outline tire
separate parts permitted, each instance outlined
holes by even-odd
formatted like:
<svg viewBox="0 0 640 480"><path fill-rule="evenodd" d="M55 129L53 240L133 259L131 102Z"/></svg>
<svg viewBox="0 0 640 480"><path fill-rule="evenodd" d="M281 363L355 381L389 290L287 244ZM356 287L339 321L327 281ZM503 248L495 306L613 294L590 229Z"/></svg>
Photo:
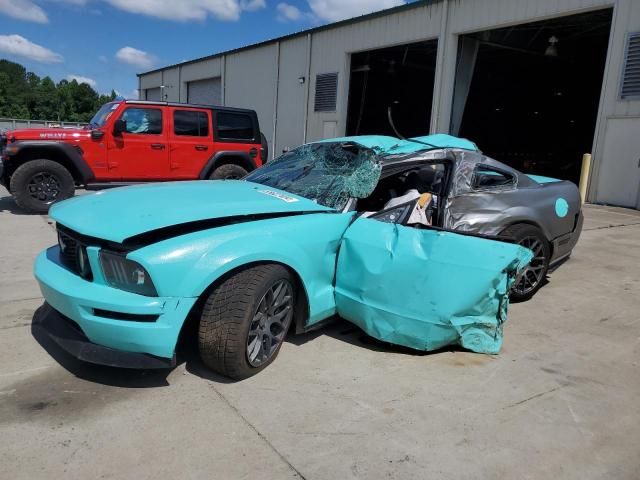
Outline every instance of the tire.
<svg viewBox="0 0 640 480"><path fill-rule="evenodd" d="M57 202L74 196L75 190L75 182L70 172L62 165L54 161L43 159L29 161L18 167L11 177L10 182L10 191L19 207L30 213L46 214L51 205Z"/></svg>
<svg viewBox="0 0 640 480"><path fill-rule="evenodd" d="M264 153L264 158L263 165L267 163L269 159L269 149L268 142L266 137L262 132L260 135L261 143L261 147Z"/></svg>
<svg viewBox="0 0 640 480"><path fill-rule="evenodd" d="M258 373L274 361L292 322L295 303L295 291L290 273L282 265L268 264L246 269L228 278L214 289L208 297L203 308L199 325L198 340L200 356L207 367L218 373L236 380L245 379ZM280 296L280 303L274 302Z"/></svg>
<svg viewBox="0 0 640 480"><path fill-rule="evenodd" d="M534 257L529 265L511 288L510 299L514 301L525 301L533 297L543 284L549 268L549 263L551 251L549 243L541 230L533 225L525 224L516 224L505 229L500 236L507 238L520 245L534 250Z"/></svg>
<svg viewBox="0 0 640 480"><path fill-rule="evenodd" d="M248 174L247 170L235 164L225 164L215 169L209 178L212 180L238 179L242 178Z"/></svg>

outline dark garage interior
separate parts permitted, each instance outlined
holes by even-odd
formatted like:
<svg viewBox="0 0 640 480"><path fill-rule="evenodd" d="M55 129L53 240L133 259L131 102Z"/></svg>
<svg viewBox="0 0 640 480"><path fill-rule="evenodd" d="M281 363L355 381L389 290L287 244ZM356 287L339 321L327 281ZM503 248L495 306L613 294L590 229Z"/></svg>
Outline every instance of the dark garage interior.
<svg viewBox="0 0 640 480"><path fill-rule="evenodd" d="M400 134L407 137L427 135L429 131L436 62L437 40L427 41L352 54L346 135L360 135L375 134L396 136L394 130L388 119L388 108L392 106L392 116L395 126Z"/></svg>
<svg viewBox="0 0 640 480"><path fill-rule="evenodd" d="M591 151L593 141L613 10L608 9L541 22L524 24L460 37L451 129L451 133L474 140L484 153L528 173L535 173L578 182L582 155Z"/></svg>

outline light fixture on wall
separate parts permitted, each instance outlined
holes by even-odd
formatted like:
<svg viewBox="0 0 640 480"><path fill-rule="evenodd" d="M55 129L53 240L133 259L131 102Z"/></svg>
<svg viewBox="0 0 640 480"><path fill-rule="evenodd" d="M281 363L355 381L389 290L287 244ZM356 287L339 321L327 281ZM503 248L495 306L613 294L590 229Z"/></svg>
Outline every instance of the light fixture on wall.
<svg viewBox="0 0 640 480"><path fill-rule="evenodd" d="M306 77L304 76L300 76L298 79L298 80L301 85L305 83L306 81Z"/></svg>
<svg viewBox="0 0 640 480"><path fill-rule="evenodd" d="M559 42L559 38L554 35L548 39L549 45L545 51L545 56L552 57L558 57L558 49L557 45Z"/></svg>

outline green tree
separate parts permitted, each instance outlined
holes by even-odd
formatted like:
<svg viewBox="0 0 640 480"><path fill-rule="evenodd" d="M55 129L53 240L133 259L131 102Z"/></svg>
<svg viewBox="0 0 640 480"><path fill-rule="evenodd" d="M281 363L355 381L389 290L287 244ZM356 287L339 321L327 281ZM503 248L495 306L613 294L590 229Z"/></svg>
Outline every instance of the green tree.
<svg viewBox="0 0 640 480"><path fill-rule="evenodd" d="M0 58L0 117L4 117L39 120L50 120L88 122L101 105L116 98L116 93L112 90L109 95L100 95L89 85L85 83L80 84L75 80L70 81L62 80L57 84L49 77L41 78L33 72L27 72L22 65Z"/></svg>

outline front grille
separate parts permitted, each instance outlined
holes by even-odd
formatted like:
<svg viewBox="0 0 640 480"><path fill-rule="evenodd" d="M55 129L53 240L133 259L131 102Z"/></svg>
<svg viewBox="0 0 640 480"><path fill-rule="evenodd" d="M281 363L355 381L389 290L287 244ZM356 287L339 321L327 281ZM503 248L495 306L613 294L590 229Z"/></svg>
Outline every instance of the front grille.
<svg viewBox="0 0 640 480"><path fill-rule="evenodd" d="M58 243L60 247L60 256L62 264L74 273L88 280L92 280L92 274L87 255L86 246L67 232L58 229Z"/></svg>

